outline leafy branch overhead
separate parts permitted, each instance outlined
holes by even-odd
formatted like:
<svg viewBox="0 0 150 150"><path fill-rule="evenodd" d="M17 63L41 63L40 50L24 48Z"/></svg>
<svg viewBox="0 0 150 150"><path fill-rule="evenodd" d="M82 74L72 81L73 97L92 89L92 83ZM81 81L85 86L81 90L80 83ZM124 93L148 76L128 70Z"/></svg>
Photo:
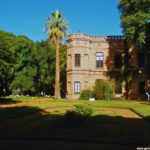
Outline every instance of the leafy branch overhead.
<svg viewBox="0 0 150 150"><path fill-rule="evenodd" d="M150 1L148 0L120 0L118 5L118 9L121 14L121 26L123 29L124 36L125 36L127 40L133 42L133 44L132 46L136 48L142 47L146 42L146 40L150 35Z"/></svg>

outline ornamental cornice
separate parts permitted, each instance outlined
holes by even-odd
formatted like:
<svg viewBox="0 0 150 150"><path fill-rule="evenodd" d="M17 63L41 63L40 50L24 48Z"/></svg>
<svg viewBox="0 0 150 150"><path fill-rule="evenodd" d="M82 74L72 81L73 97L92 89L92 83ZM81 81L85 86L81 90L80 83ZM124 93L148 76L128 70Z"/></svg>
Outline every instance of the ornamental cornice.
<svg viewBox="0 0 150 150"><path fill-rule="evenodd" d="M67 43L74 41L85 41L90 42L90 39L80 38L74 38L66 40Z"/></svg>
<svg viewBox="0 0 150 150"><path fill-rule="evenodd" d="M102 40L96 41L90 40L90 43L107 43L107 41L106 40Z"/></svg>

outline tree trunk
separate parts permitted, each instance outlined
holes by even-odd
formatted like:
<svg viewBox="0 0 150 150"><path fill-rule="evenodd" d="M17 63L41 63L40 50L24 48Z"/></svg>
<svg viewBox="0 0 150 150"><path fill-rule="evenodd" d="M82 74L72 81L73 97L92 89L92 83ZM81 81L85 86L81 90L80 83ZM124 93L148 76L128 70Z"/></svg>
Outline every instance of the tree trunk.
<svg viewBox="0 0 150 150"><path fill-rule="evenodd" d="M57 43L56 46L56 68L55 81L55 98L60 99L61 98L60 93L60 84L59 86L60 82L60 77L59 64L59 43Z"/></svg>

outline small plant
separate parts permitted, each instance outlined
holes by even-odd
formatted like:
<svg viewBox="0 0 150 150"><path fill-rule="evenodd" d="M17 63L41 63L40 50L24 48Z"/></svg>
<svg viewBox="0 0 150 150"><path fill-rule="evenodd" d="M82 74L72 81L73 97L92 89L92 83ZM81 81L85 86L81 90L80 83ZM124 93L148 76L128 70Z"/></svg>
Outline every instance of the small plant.
<svg viewBox="0 0 150 150"><path fill-rule="evenodd" d="M54 119L55 123L59 125L62 124L60 125L78 126L82 125L86 123L87 119L93 112L93 110L89 104L84 104L80 105L73 105L77 108L70 110L66 110L66 112L63 116L57 117L56 115L57 119L55 117Z"/></svg>
<svg viewBox="0 0 150 150"><path fill-rule="evenodd" d="M85 90L83 90L80 96L80 99L83 100L89 100L89 99L91 96L91 90L89 89Z"/></svg>
<svg viewBox="0 0 150 150"><path fill-rule="evenodd" d="M75 112L84 116L90 116L93 112L93 110L90 104L86 103L85 104L73 105L77 108L73 110L75 111Z"/></svg>

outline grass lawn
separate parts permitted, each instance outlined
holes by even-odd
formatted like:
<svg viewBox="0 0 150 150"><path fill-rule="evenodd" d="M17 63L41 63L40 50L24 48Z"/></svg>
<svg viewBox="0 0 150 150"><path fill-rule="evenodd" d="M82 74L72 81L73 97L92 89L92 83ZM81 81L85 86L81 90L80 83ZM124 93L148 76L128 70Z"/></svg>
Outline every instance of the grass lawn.
<svg viewBox="0 0 150 150"><path fill-rule="evenodd" d="M1 97L0 100L28 100L41 99L47 99L44 97L33 97L32 99L32 96L27 97L27 96L13 97L8 96L6 97Z"/></svg>
<svg viewBox="0 0 150 150"><path fill-rule="evenodd" d="M76 104L89 103L93 106L91 107L104 107L121 108L125 108L130 109L145 119L149 121L150 121L150 105L144 104L136 104L131 102L125 103L121 103L117 101L98 101L90 102L87 100L49 100L54 103L46 104L39 104L29 105L21 107L1 108L0 111L0 120L8 119L24 115L35 112L39 111L43 109L57 107L68 107L72 106ZM123 102L122 100L121 102Z"/></svg>
<svg viewBox="0 0 150 150"><path fill-rule="evenodd" d="M12 140L39 140L37 141L44 140L69 141L86 143L117 144L129 145L132 144L142 144L144 140L140 140L146 135L145 131L141 136L137 131L138 127L136 128L138 123L140 123L142 119L128 118L133 122L137 122L136 125L132 126L133 124L124 118L123 115L124 114L122 109L114 109L117 108L124 108L129 109L135 112L150 122L150 105L133 103L125 100L119 101L98 101L90 102L87 100L49 100L53 103L41 104L34 104L21 107L0 108L0 121L5 120L3 126L3 127L0 131L0 139ZM63 109L63 107L71 107L77 104L82 104L84 103L90 103L94 110L94 114L93 114L88 118L87 122L84 126L78 127L71 126L67 124L60 123L58 119L62 116L67 108ZM143 126L143 123L140 127L147 131L149 127ZM42 111L41 112L34 114L31 113L38 112L38 111ZM7 120L7 119L15 118L14 120ZM27 114L32 114L28 116L23 116ZM45 111L46 108L54 108L52 109L48 109ZM55 125L55 120L58 121ZM17 118L19 116L23 117ZM10 121L12 123L10 126ZM124 110L125 111L129 110Z"/></svg>
<svg viewBox="0 0 150 150"><path fill-rule="evenodd" d="M45 115L36 117L11 126L8 128L1 130L0 133L1 134L0 139L14 139L19 140L17 139L27 140L25 139L32 140L55 140L68 141L83 142L87 143L91 142L92 143L123 144L130 144L141 143L136 134L122 116L120 112L115 110L114 109L114 113L117 118L117 120L113 120L114 118L110 116L112 114L108 114L107 109L102 110L96 109L95 110L91 117L88 117L87 123L80 126L74 126L74 124L70 125L58 122L54 123L56 119L57 121L64 113L60 111L62 110L60 109L57 110L46 114ZM121 127L121 130L117 131L115 131L114 125L116 127ZM116 136L116 138L115 139L112 137ZM120 134L122 131L123 135ZM117 136L115 135L116 133L117 132ZM113 112L113 110L110 111Z"/></svg>

